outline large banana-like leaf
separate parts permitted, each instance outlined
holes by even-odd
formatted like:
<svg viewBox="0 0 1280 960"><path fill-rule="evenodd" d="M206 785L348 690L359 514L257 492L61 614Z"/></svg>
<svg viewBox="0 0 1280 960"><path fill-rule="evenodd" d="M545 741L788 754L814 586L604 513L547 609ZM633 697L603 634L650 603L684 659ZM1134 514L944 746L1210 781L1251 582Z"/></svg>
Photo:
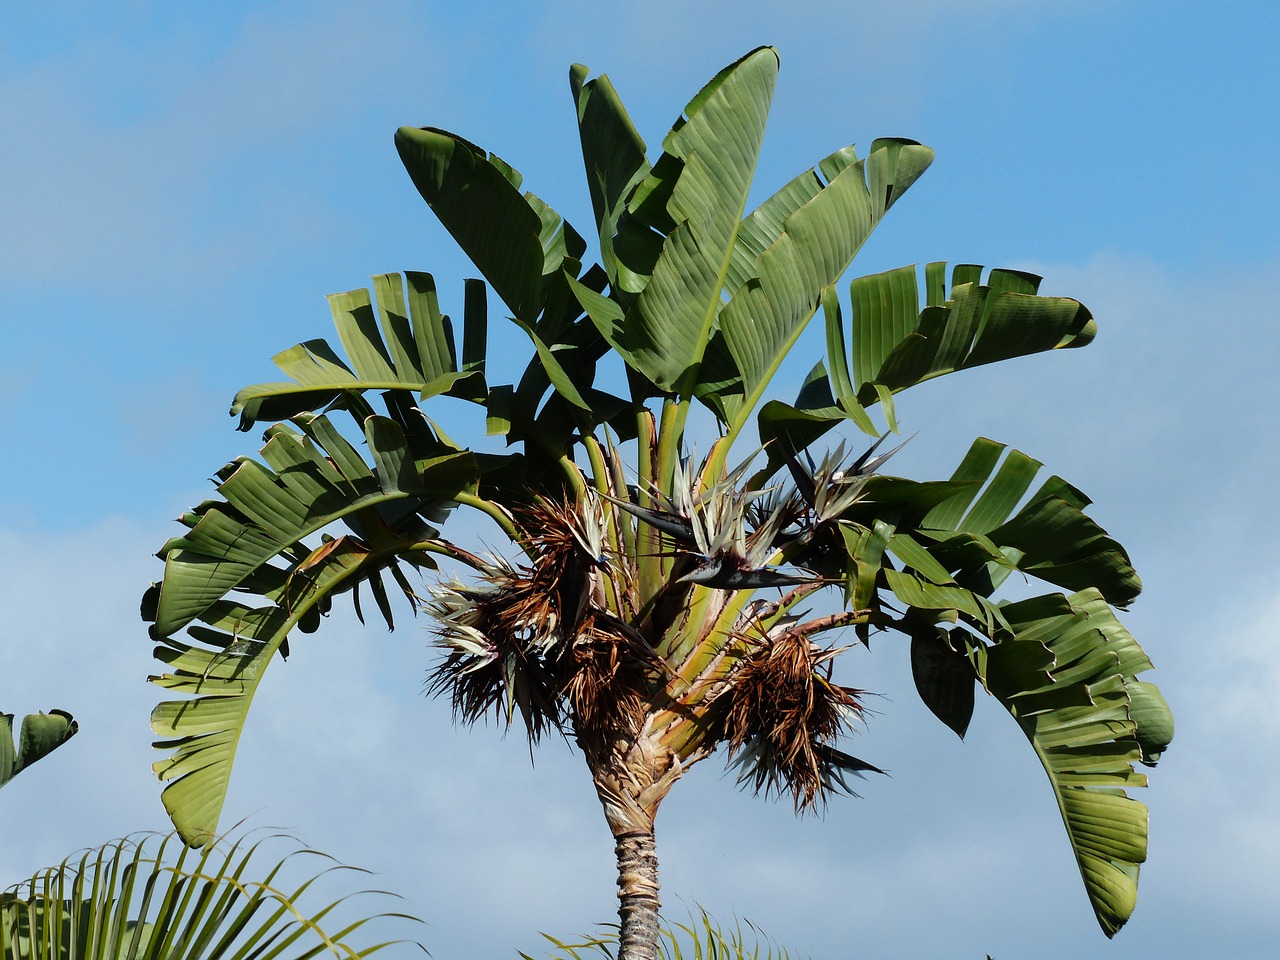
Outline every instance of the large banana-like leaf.
<svg viewBox="0 0 1280 960"><path fill-rule="evenodd" d="M532 325L543 308L545 277L556 277L567 262L576 264L586 248L580 236L536 195L520 193L521 175L501 159L444 130L403 127L396 133L396 146L408 173L424 199L517 318Z"/></svg>
<svg viewBox="0 0 1280 960"><path fill-rule="evenodd" d="M557 460L575 430L584 435L605 421L624 436L630 427L618 414L631 408L628 402L594 388L596 363L607 347L570 292L569 283L586 292L603 286L602 272L596 267L579 281L564 273L547 278L544 309L535 326L515 318L515 322L534 343L530 361L518 385L487 386L484 377L487 330L486 286L479 280L466 282L462 358L458 362L451 320L440 312L432 276L411 272L374 277L374 297L362 289L329 297L342 354L323 340L308 341L280 353L273 359L292 381L258 384L238 392L231 410L241 416L241 429L333 405L360 406L359 395L373 390L412 395L422 401L443 394L484 404L492 432L504 433ZM549 387L553 392L550 403L540 410Z"/></svg>
<svg viewBox="0 0 1280 960"><path fill-rule="evenodd" d="M664 142L665 154L628 200L628 211L634 214L658 206L670 224L648 282L625 314L623 339L616 345L625 361L664 391L692 396L699 366L713 329L759 151L778 68L778 57L772 49L761 47L721 72L692 100Z"/></svg>
<svg viewBox="0 0 1280 960"><path fill-rule="evenodd" d="M910 140L891 138L874 140L868 160L858 161L852 145L824 159L815 171L804 171L762 204L746 219L741 227L731 263L727 289L731 293L757 274L754 267L757 258L786 232L789 218L812 201L827 184L853 165L861 170L866 192L866 207L854 215L871 222L863 228L864 235L923 173L933 161L933 150ZM841 225L837 228L844 231L849 226Z"/></svg>
<svg viewBox="0 0 1280 960"><path fill-rule="evenodd" d="M1122 788L1144 786L1147 779L1133 770L1134 762L1153 764L1172 738L1172 717L1157 688L1135 678L1152 665L1097 590L1091 589L1067 597L1057 594L1000 606L992 630L964 605L963 596L979 597L960 586L938 586L922 578L914 581L925 588L918 597L901 588L901 573L885 573L896 597L911 607L904 621L911 634L911 661L918 691L932 712L963 737L973 709L974 676L1015 716L1048 773L1090 900L1102 929L1111 937L1128 918L1136 901L1138 867L1146 855L1147 819L1145 806L1125 795ZM996 640L988 645L966 629L939 630L917 612L934 606L956 608L978 632ZM886 548L919 568L930 569L927 553L918 559L895 535Z"/></svg>
<svg viewBox="0 0 1280 960"><path fill-rule="evenodd" d="M741 222L733 225L727 213L740 208L752 174L776 69L773 52L762 48L721 72L691 103L665 143L667 151L652 168L644 158L644 146L606 77L584 83L586 68L574 67L570 79L577 101L584 158L600 235L602 259L612 287L611 296L575 289L580 301L610 345L662 390L673 392L681 379L724 420L733 420L735 433L784 355L812 315L825 288L837 280L879 219L929 165L933 151L909 140L877 140L867 161L859 161L852 146L838 151L788 183Z"/></svg>
<svg viewBox="0 0 1280 960"><path fill-rule="evenodd" d="M69 713L56 709L47 714L41 713L24 716L18 741L15 747L12 722L15 715L0 712L0 788L19 773L70 739L78 730L78 724Z"/></svg>
<svg viewBox="0 0 1280 960"><path fill-rule="evenodd" d="M237 392L231 413L241 415L240 429L248 430L254 423L285 420L301 412L318 410L344 394L375 390L399 390L415 392L422 399L449 392L471 399L482 398L486 327L484 285L474 282L466 286L465 330L462 365L458 364L451 320L440 312L434 279L427 273L405 272L403 281L398 273L373 277L376 304L364 289L333 295L329 298L338 337L351 363L347 365L324 340L310 340L277 354L273 360L291 381L256 385Z"/></svg>
<svg viewBox="0 0 1280 960"><path fill-rule="evenodd" d="M146 835L120 840L67 859L0 893L0 959L7 960L266 960L285 957L297 960L323 955L351 958L367 957L401 940L361 945L351 937L371 921L384 918L415 919L399 913L351 916L343 906L350 896L312 906L308 890L321 875L354 868L322 863L320 872L300 875L291 862L307 856L330 859L296 844L282 856L272 850L280 837L223 838L199 852L187 848L176 835Z"/></svg>
<svg viewBox="0 0 1280 960"><path fill-rule="evenodd" d="M875 604L875 589L886 588L911 611L952 611L986 625L988 631L1001 623L1000 613L989 600L1011 572L1019 571L1070 590L1093 586L1112 604L1128 604L1142 587L1124 549L1082 511L1090 499L1058 477L1051 477L1027 497L1042 464L1022 453L980 437L947 482L924 483L881 475L866 478L860 494L838 517L849 560L849 600L859 609ZM834 422L839 413L826 406L809 411L772 403L761 415L762 430L767 426L778 446L793 447L797 439L808 442ZM799 555L788 559L808 565L818 563L817 557ZM930 635L936 618L918 617ZM865 553L868 544L884 541L874 553ZM760 473L757 485L764 482L772 465ZM896 560L900 567L885 564L887 556Z"/></svg>
<svg viewBox="0 0 1280 960"><path fill-rule="evenodd" d="M844 521L867 528L890 517L896 529L887 547L919 581L941 587L959 587L980 597L991 597L1012 572L1018 571L1071 590L1094 587L1112 604L1124 605L1136 598L1142 586L1125 550L1082 510L1092 501L1060 478L1053 475L1028 496L1042 465L1031 457L989 439L978 438L946 483L925 483L890 477L870 477L864 492L843 514ZM811 434L826 422L819 420L809 428ZM904 579L895 582L912 590Z"/></svg>
<svg viewBox="0 0 1280 960"><path fill-rule="evenodd" d="M602 266L616 291L639 291L647 279L647 271L637 272L638 264L628 262L628 240L632 232L618 226L626 211L626 200L635 186L650 173L644 142L634 127L608 77L603 76L587 82L587 67L575 64L570 70L570 81L576 104L584 164L598 229Z"/></svg>
<svg viewBox="0 0 1280 960"><path fill-rule="evenodd" d="M1104 932L1111 937L1129 917L1136 903L1138 871L1147 851L1147 808L1124 793L1124 788L1146 786L1146 777L1133 769L1136 762L1152 765L1173 736L1173 719L1157 688L1134 678L1152 664L1095 589L1068 596L1052 595L1005 605L1003 612L1014 634L991 646L971 643L969 652L981 683L1011 712L1037 752L1052 785L1093 909Z"/></svg>
<svg viewBox="0 0 1280 960"><path fill-rule="evenodd" d="M163 582L148 593L143 608L167 671L153 681L190 698L159 703L152 717L153 728L174 755L155 765L160 778L169 782L163 799L178 829L189 842L202 843L213 837L229 779L232 759L255 690L276 651L286 652L290 632L314 629L335 593L367 587L390 625L392 613L383 574L389 572L402 592L413 593L399 565L432 566L428 551L448 552L433 526L449 506L474 492L479 472L472 454L423 449L427 440L391 418L368 416L363 427L372 463L367 462L327 417L305 414L295 418L296 429L280 424L268 431L261 462L241 458L219 473L219 501L209 501L182 520L190 528L159 551L166 564ZM349 531L335 538L326 531L341 523Z"/></svg>
<svg viewBox="0 0 1280 960"><path fill-rule="evenodd" d="M1082 511L1091 501L1085 495L1055 475L1027 496L1042 464L1024 454L987 439L976 440L950 480L967 486L964 491L934 507L921 521L922 534L934 540L928 549L963 585L989 596L1015 569L1071 591L1095 586L1109 603L1125 606L1141 592L1141 582L1124 548Z"/></svg>
<svg viewBox="0 0 1280 960"><path fill-rule="evenodd" d="M1172 718L1156 688L1135 678L1152 665L1108 605L1133 599L1141 586L1123 550L1081 511L1089 500L1055 476L1026 498L1042 464L1001 444L979 438L946 484L930 486L892 478L873 477L838 521L848 559L847 594L852 608L881 610L878 591L887 590L903 611L892 624L910 635L913 672L921 697L935 714L962 737L969 723L975 677L1015 715L1049 773L1088 894L1102 928L1111 936L1128 917L1135 903L1138 864L1146 857L1146 809L1124 795L1121 787L1145 785L1145 778L1134 772L1133 762L1154 763L1172 736ZM1069 597L1055 595L996 606L987 598L1012 570L1022 570L1064 587L1080 582L1094 585ZM935 625L950 620L968 625L947 631Z"/></svg>
<svg viewBox="0 0 1280 960"><path fill-rule="evenodd" d="M1124 550L1082 512L1089 499L1055 476L1028 497L1041 463L991 440L978 439L940 493L947 494L920 513L919 508L902 514L897 529L881 535L884 551L899 561L903 570L884 570L885 583L908 610L901 623L910 634L913 675L921 698L940 719L963 737L972 712L975 677L1011 711L1036 749L1053 784L1088 893L1102 928L1111 936L1128 917L1135 902L1138 864L1146 857L1146 809L1123 795L1121 787L1145 785L1145 778L1133 771L1133 762L1154 763L1172 735L1172 719L1156 688L1134 678L1152 665L1112 612L1110 603L1129 602L1141 587ZM1092 585L1068 598L1058 594L999 606L985 618L973 610L1015 569L1061 586ZM867 501L854 504L845 522L855 522L864 510L885 514L885 495L869 482ZM932 610L954 610L971 629L938 630Z"/></svg>
<svg viewBox="0 0 1280 960"><path fill-rule="evenodd" d="M880 403L889 429L897 431L892 395L928 379L996 361L1064 347L1081 347L1092 341L1096 326L1091 315L1079 302L1063 297L1038 297L1039 277L1014 270L991 270L984 285L981 267L963 263L952 270L951 299L946 295L946 264L937 261L924 267L925 307L920 309L919 275L913 265L856 279L850 284L852 307L851 344L838 298L829 286L822 293L823 313L826 317L828 369L823 366L824 403L795 404L814 425L827 421L817 435L848 418L866 433L877 434L865 408ZM885 196L893 198L922 172L932 151L905 141L876 141L887 145L877 176L891 184ZM768 419L776 420L783 408L775 406L759 420L763 443L779 439ZM900 165L905 186L892 187L892 176ZM869 178L874 202L877 179Z"/></svg>
<svg viewBox="0 0 1280 960"><path fill-rule="evenodd" d="M1070 298L1037 296L1040 277L1015 271L992 269L985 284L980 283L983 267L964 264L953 269L949 294L945 288L945 263L929 263L925 270L925 305L922 310L918 274L914 265L852 280L851 380L836 383L838 397L850 391L865 405L934 377L992 362L1059 348L1080 347L1091 341L1097 329L1089 310ZM843 332L829 333L833 353L843 350ZM839 313L827 315L829 325L840 325ZM843 370L842 364L833 364L833 374Z"/></svg>
<svg viewBox="0 0 1280 960"><path fill-rule="evenodd" d="M769 381L817 308L824 291L838 280L891 204L921 175L934 157L931 149L907 140L876 140L867 161L858 161L851 147L831 155L814 170L794 180L749 216L740 229L731 266L730 286L735 292L719 316L719 324L742 379L744 398L739 416L749 414ZM742 426L735 418L733 430Z"/></svg>

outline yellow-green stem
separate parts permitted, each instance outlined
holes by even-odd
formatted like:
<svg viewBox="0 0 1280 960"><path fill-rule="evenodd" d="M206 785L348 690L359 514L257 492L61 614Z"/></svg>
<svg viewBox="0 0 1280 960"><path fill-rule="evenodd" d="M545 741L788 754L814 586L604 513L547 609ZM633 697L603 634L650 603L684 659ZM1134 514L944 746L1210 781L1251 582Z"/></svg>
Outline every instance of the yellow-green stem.
<svg viewBox="0 0 1280 960"><path fill-rule="evenodd" d="M689 401L685 399L667 398L664 402L661 416L658 440L658 475L656 479L659 490L666 496L670 496L674 471L678 466L681 442L688 413Z"/></svg>
<svg viewBox="0 0 1280 960"><path fill-rule="evenodd" d="M482 572L490 566L478 557L466 550L446 541L426 540L409 545L398 552L407 553L416 552L438 554L463 563L475 570Z"/></svg>
<svg viewBox="0 0 1280 960"><path fill-rule="evenodd" d="M460 491L455 497L455 501L459 504L469 506L485 514L495 521L514 543L520 544L525 553L533 560L534 554L522 544L520 534L509 514L498 504L476 495Z"/></svg>
<svg viewBox="0 0 1280 960"><path fill-rule="evenodd" d="M624 557L635 558L637 554L637 544L635 527L630 517L622 513L615 507L609 512L621 537ZM610 456L611 478L614 495L622 499L630 499L618 449L610 440L609 446Z"/></svg>
<svg viewBox="0 0 1280 960"><path fill-rule="evenodd" d="M637 562L639 573L641 605L649 604L663 586L660 532L650 524L640 523L637 528ZM654 507L653 491L656 483L655 470L655 425L652 413L642 409L637 415L637 463L640 506Z"/></svg>
<svg viewBox="0 0 1280 960"><path fill-rule="evenodd" d="M587 435L583 442L587 452L592 471L592 483L597 492L609 494L609 475L602 449L598 440L593 436Z"/></svg>
<svg viewBox="0 0 1280 960"><path fill-rule="evenodd" d="M668 633L658 645L657 652L667 663L679 667L683 666L683 661L694 651L703 635L703 628L708 615L707 610L712 599L719 591L695 585L690 593L684 614L674 626L674 632Z"/></svg>
<svg viewBox="0 0 1280 960"><path fill-rule="evenodd" d="M567 454L563 454L559 457L558 462L573 489L576 501L585 500L587 488L585 478L580 468Z"/></svg>
<svg viewBox="0 0 1280 960"><path fill-rule="evenodd" d="M605 495L610 494L610 473L601 447L596 437L588 435L584 441L592 471L592 484L597 493ZM616 510L609 508L606 512L606 533L611 551L616 555L619 551L619 524Z"/></svg>

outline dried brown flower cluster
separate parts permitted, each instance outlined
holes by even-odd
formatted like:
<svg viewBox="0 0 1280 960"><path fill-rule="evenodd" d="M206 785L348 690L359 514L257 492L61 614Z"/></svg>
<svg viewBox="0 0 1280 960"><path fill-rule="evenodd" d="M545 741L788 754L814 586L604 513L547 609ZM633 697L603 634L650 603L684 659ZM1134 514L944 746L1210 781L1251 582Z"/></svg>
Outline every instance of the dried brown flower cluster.
<svg viewBox="0 0 1280 960"><path fill-rule="evenodd" d="M842 651L818 646L809 640L809 631L802 627L784 630L755 644L742 658L730 678L723 726L731 755L744 770L739 782L751 782L756 792L791 792L797 811L815 808L833 787L845 788L842 773L875 769L836 750L830 745L849 730L850 722L862 716L861 690L836 684L831 679L831 661Z"/></svg>
<svg viewBox="0 0 1280 960"><path fill-rule="evenodd" d="M450 692L456 717L469 724L494 711L509 723L518 708L535 743L547 729L563 729L567 719L579 734L620 727L634 732L643 714L644 690L655 659L641 635L609 610L605 591L625 592L626 570L622 563L607 554L603 546L604 512L596 503L539 501L525 510L519 518L524 544L534 561L518 568L496 560L485 573L485 583L475 588L454 582L437 590L425 609L437 620L440 642L449 652L429 681L432 692Z"/></svg>

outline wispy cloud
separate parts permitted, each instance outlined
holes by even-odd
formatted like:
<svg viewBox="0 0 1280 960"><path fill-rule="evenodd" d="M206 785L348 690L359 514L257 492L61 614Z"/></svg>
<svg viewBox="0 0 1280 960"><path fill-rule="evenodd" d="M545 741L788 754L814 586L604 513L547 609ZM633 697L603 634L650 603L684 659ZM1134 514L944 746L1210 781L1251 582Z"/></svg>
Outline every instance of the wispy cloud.
<svg viewBox="0 0 1280 960"><path fill-rule="evenodd" d="M338 156L348 155L373 124L382 123L377 150L392 165L389 136L407 107L386 102L390 76L415 104L436 95L449 72L447 46L423 57L423 23L411 5L390 2L354 7L331 3L312 10L247 16L224 44L205 44L181 29L139 39L111 35L48 54L41 62L9 73L0 86L0 121L9 132L0 148L0 177L17 188L7 194L0 243L0 277L107 294L152 293L167 275L226 277L281 248L303 252L316 242L337 243L344 224L327 199L331 194L322 174Z"/></svg>

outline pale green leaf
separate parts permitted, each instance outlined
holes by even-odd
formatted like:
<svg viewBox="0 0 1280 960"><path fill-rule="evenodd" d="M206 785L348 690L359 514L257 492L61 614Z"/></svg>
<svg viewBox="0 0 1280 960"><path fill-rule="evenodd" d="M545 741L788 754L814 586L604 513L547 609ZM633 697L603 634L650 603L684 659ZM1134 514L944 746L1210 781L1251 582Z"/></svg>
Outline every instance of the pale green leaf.
<svg viewBox="0 0 1280 960"><path fill-rule="evenodd" d="M12 723L14 715L0 712L0 788L19 773L66 742L78 732L79 725L67 711L54 709L47 714L43 712L24 716L16 746L14 740Z"/></svg>
<svg viewBox="0 0 1280 960"><path fill-rule="evenodd" d="M1054 791L1087 891L1102 929L1111 937L1128 918L1136 902L1138 869L1147 856L1147 807L1124 794L1124 788L1146 785L1132 765L1143 758L1150 763L1172 736L1172 724L1163 701L1132 678L1151 664L1095 589L1068 596L1048 596L1006 605L1003 611L1014 635L986 649L984 658L975 658L980 679L1016 718L1040 758ZM1151 756L1144 758L1144 742L1151 747ZM1030 659L1019 655L1019 650L1034 654Z"/></svg>
<svg viewBox="0 0 1280 960"><path fill-rule="evenodd" d="M425 399L454 391L473 399L483 399L483 390L477 398L472 378L483 371L484 318L480 315L478 331L471 304L476 298L469 285L467 300L468 312L463 369L457 369L451 323L438 310L433 279L428 274L410 273L403 280L396 274L375 276L376 310L367 290L357 290L329 297L336 328L350 363L344 362L324 340L311 340L279 353L273 360L290 381L255 385L237 392L230 412L240 415L240 429L247 430L257 422L285 420L301 413L322 409L340 396L380 390L412 392Z"/></svg>

